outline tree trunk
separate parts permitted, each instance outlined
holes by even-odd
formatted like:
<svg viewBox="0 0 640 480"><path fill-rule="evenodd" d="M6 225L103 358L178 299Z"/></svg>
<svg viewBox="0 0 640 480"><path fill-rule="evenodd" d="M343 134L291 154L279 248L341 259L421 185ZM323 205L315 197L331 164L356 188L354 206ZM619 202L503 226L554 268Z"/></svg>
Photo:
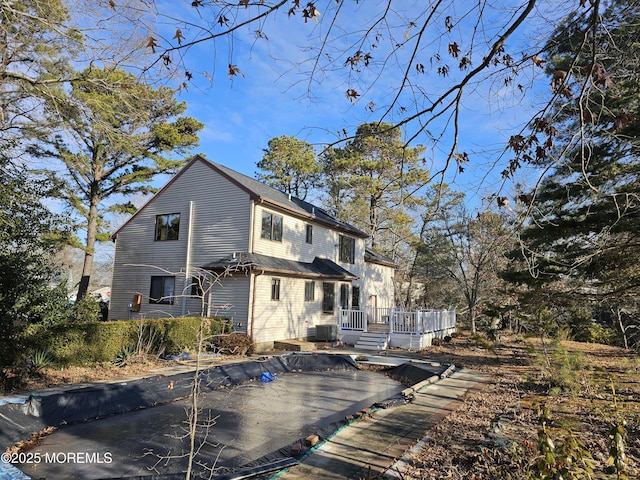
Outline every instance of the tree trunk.
<svg viewBox="0 0 640 480"><path fill-rule="evenodd" d="M471 334L474 335L476 334L476 311L475 306L470 306L469 311L469 316L468 314L471 331Z"/></svg>
<svg viewBox="0 0 640 480"><path fill-rule="evenodd" d="M98 198L96 194L92 195L88 218L87 233L85 249L85 253L82 272L77 294L77 301L82 299L88 291L93 264L98 223Z"/></svg>
<svg viewBox="0 0 640 480"><path fill-rule="evenodd" d="M370 199L370 208L369 217L371 228L371 248L375 250L378 244L378 208L378 202L376 197L372 195Z"/></svg>
<svg viewBox="0 0 640 480"><path fill-rule="evenodd" d="M625 347L625 349L629 350L629 347L626 329L622 318L622 311L620 308L616 308L614 314L615 314L617 319L618 325L622 334Z"/></svg>

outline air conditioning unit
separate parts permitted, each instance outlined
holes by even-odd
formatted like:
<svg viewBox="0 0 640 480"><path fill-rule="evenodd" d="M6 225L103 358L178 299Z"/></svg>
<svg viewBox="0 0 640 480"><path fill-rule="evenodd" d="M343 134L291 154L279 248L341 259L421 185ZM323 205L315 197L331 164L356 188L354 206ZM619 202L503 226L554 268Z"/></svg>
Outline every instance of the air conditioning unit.
<svg viewBox="0 0 640 480"><path fill-rule="evenodd" d="M335 324L328 324L324 325L316 325L316 341L323 341L327 342L332 341L337 341L338 337L338 326Z"/></svg>

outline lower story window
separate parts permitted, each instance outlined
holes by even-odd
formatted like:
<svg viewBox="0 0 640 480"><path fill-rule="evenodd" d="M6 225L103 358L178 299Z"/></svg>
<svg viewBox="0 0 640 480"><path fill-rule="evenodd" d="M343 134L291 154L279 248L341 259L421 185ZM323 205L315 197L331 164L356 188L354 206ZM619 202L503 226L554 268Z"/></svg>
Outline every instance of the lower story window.
<svg viewBox="0 0 640 480"><path fill-rule="evenodd" d="M175 277L171 276L151 276L151 284L149 298L149 303L160 304L174 304L175 282Z"/></svg>
<svg viewBox="0 0 640 480"><path fill-rule="evenodd" d="M305 282L305 289L304 300L307 302L314 301L315 299L315 282L311 281L312 282Z"/></svg>
<svg viewBox="0 0 640 480"><path fill-rule="evenodd" d="M323 294L322 309L323 313L334 313L335 307L335 292L334 283L325 282L323 285Z"/></svg>
<svg viewBox="0 0 640 480"><path fill-rule="evenodd" d="M340 305L342 309L348 309L349 307L349 285L345 284L341 284L340 287Z"/></svg>
<svg viewBox="0 0 640 480"><path fill-rule="evenodd" d="M280 298L280 279L274 278L271 283L271 300L279 300Z"/></svg>

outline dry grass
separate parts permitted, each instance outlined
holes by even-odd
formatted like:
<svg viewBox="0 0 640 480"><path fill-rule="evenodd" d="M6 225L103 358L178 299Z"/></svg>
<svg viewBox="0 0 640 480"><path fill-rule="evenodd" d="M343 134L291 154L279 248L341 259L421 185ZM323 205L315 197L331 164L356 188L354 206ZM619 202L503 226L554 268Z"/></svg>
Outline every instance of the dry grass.
<svg viewBox="0 0 640 480"><path fill-rule="evenodd" d="M640 359L636 353L603 345L563 342L555 348L538 340L507 337L490 350L480 347L467 336L461 336L449 344L431 348L423 353L429 358L449 362L482 372L489 376L490 382L481 389L467 394L461 407L438 424L433 430L423 451L414 458L413 466L403 479L470 479L524 478L538 454L539 419L535 406L544 403L550 410L553 421L550 432L560 443L571 430L595 459L594 478L617 478L603 473L606 467L610 426L624 418L627 422L626 453L628 461L628 478L640 478ZM547 348L548 356L541 353Z"/></svg>

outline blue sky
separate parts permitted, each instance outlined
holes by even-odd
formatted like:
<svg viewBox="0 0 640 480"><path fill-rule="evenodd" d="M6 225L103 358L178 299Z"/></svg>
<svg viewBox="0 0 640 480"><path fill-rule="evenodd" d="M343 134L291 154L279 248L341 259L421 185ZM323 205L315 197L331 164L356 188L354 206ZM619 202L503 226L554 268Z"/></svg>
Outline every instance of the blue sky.
<svg viewBox="0 0 640 480"><path fill-rule="evenodd" d="M349 73L344 67L345 59L356 47L348 37L338 39L325 53L343 52L317 70L314 84L308 82L309 72L313 65L306 62L311 56L302 47L303 42L313 45L314 39L325 34L332 12L321 12L319 24L301 22L300 16L289 18L282 14L259 27L269 40L256 39L254 25L235 35L232 46L221 41L202 43L186 52L185 61L195 80L179 97L188 103L188 114L205 123L200 145L195 151L203 153L210 159L253 177L269 140L280 135L291 135L313 144L319 152L327 143L336 141L343 128L352 134L362 122L378 120L393 96L408 60L408 52L401 52L395 65L388 63L381 69L388 48L383 40L373 51L373 66L359 74ZM506 162L494 167L508 138L524 120L530 118L534 95L546 94L548 83L533 83L533 75L543 73L532 66L523 70L519 82L527 87L526 94L495 81L469 86L469 95L462 103L460 150L471 154L473 164L459 175L452 166L446 177L453 187L466 192L470 202L477 206L483 197L503 187L500 173ZM423 42L425 47L420 59L427 67L435 52L447 52L446 43L455 41L462 46L470 45L468 11L467 2L458 2L450 11L460 13L459 26L446 33L441 20ZM440 139L436 145L427 135L421 135L414 141L428 147L425 155L432 172L441 169L452 140L443 120L433 125L432 134ZM505 1L493 12L488 12L481 36L476 32L476 48L470 55L476 62L487 51L481 49L484 40L500 33L500 19L511 18L523 2ZM391 14L385 32L388 44L400 38L407 29L403 20L426 8L423 1L406 1L401 2L403 11ZM343 15L344 31L376 17L387 2L345 2L353 10ZM428 74L413 79L421 90L418 102L446 88L462 74L454 71L447 79L435 74L435 65ZM512 42L541 42L541 25L547 25L540 9L535 20L526 23ZM179 25L189 39L196 32L186 21L204 24L206 8L202 10L202 18L195 10L183 6L179 11L185 21ZM346 96L346 89L354 85L362 95L353 105ZM236 65L243 74L230 79L227 74L228 63ZM161 35L170 40L177 26L172 25L161 28ZM388 113L386 121L396 121L403 116L396 110ZM411 112L412 99L406 97L399 102ZM165 4L166 11L178 11L174 4ZM204 70L213 78L213 85L204 78ZM328 9L335 2L325 2ZM451 65L458 61L446 58Z"/></svg>

